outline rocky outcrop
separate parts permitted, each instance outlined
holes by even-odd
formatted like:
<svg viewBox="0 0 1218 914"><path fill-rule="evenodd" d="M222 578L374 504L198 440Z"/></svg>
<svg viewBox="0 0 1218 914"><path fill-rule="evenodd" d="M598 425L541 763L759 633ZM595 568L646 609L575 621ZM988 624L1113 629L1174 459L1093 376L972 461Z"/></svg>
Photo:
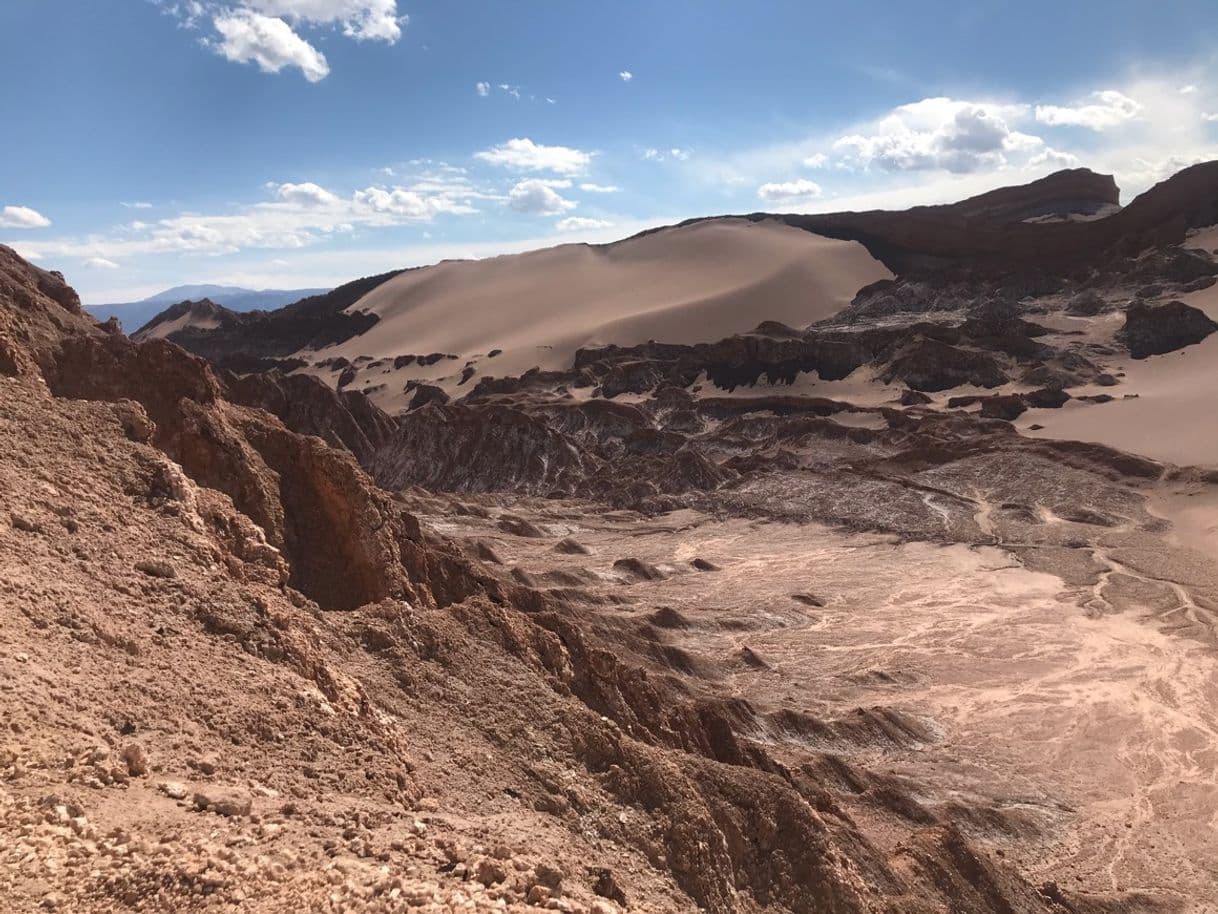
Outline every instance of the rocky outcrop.
<svg viewBox="0 0 1218 914"><path fill-rule="evenodd" d="M914 340L897 351L881 377L887 383L900 381L916 391L936 392L967 384L990 388L1006 383L1007 378L997 361L988 354L966 350L935 339Z"/></svg>
<svg viewBox="0 0 1218 914"><path fill-rule="evenodd" d="M303 374L283 374L277 371L243 375L225 373L223 377L227 399L242 405L265 410L275 415L292 431L321 438L331 445L349 450L363 465L392 437L395 421L359 392L336 391L315 376Z"/></svg>
<svg viewBox="0 0 1218 914"><path fill-rule="evenodd" d="M1218 161L1191 166L1158 184L1118 211L1105 217L1084 221L1026 222L1031 213L1098 211L1117 203L1116 189L1110 176L1097 175L1085 169L1067 170L1021 187L1005 188L954 204L913 208L902 213L876 211L872 212L779 217L788 224L830 237L859 241L897 273L964 262L993 271L1029 266L1042 268L1096 259L1115 253L1135 254L1149 247L1182 243L1188 229L1218 223ZM774 218L756 214L753 219Z"/></svg>
<svg viewBox="0 0 1218 914"><path fill-rule="evenodd" d="M338 395L309 386L306 378L276 384L272 377L245 381L239 385L249 399L278 408L308 431L329 433L345 446L340 450L311 435L297 434L265 410L238 406L226 399L227 389L206 362L161 339L138 344L121 335L101 332L55 279L13 257L0 262L3 289L24 289L27 294L14 296L0 312L24 343L18 357L38 370L55 396L119 403L128 415L136 403L143 416L129 427L169 456L194 484L229 495L237 509L259 527L267 544L284 554L292 585L327 608L351 608L391 596L428 603L433 599L429 574L433 567L410 537L417 536L417 522L406 516L364 474L343 441L344 433L356 449L369 449L368 429L376 433L380 419L361 398L340 404ZM291 390L305 391L303 403L292 403ZM442 574L437 588L447 590L452 582ZM17 301L26 303L23 320Z"/></svg>
<svg viewBox="0 0 1218 914"><path fill-rule="evenodd" d="M167 308L130 334L131 339L138 342L162 337L190 329L208 330L238 320L237 313L208 299L201 299L197 301L183 301Z"/></svg>
<svg viewBox="0 0 1218 914"><path fill-rule="evenodd" d="M1136 301L1126 309L1124 325L1116 336L1125 344L1135 359L1143 359L1153 355L1171 352L1200 342L1218 329L1218 324L1211 320L1201 310L1179 301L1173 301L1160 305L1154 305L1144 301Z"/></svg>
<svg viewBox="0 0 1218 914"><path fill-rule="evenodd" d="M419 384L414 388L414 392L409 405L409 409L414 410L430 404L441 405L448 403L450 399L449 395L440 387L428 384Z"/></svg>
<svg viewBox="0 0 1218 914"><path fill-rule="evenodd" d="M596 462L541 420L509 407L494 405L478 409L456 404L427 406L402 415L393 436L370 463L369 470L380 485L391 490L416 485L445 491L470 492L509 490L542 494L557 489L571 490L581 476L595 469Z"/></svg>

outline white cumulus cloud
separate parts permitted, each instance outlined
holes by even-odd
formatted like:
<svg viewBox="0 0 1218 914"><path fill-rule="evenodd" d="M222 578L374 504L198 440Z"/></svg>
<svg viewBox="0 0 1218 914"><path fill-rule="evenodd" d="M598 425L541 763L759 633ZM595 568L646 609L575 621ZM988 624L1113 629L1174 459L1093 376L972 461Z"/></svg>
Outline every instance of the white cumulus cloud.
<svg viewBox="0 0 1218 914"><path fill-rule="evenodd" d="M490 82L480 81L475 84L476 93L481 97L485 97L489 96L491 87Z"/></svg>
<svg viewBox="0 0 1218 914"><path fill-rule="evenodd" d="M319 25L338 25L345 36L357 40L378 40L393 44L401 37L401 27L408 22L408 17L398 14L396 0L239 0L241 6L257 13L272 17L281 17L300 24Z"/></svg>
<svg viewBox="0 0 1218 914"><path fill-rule="evenodd" d="M546 181L535 179L529 179L516 184L508 194L508 206L517 212L532 215L557 215L575 208L578 204L563 197Z"/></svg>
<svg viewBox="0 0 1218 914"><path fill-rule="evenodd" d="M240 63L255 63L263 72L277 73L286 67L298 67L308 82L318 82L329 74L329 66L323 54L302 38L282 19L266 16L246 10L236 10L222 13L214 18L213 22L221 40L209 42L209 46L230 61Z"/></svg>
<svg viewBox="0 0 1218 914"><path fill-rule="evenodd" d="M1035 110L1036 120L1050 126L1078 126L1098 131L1118 126L1139 116L1143 108L1139 102L1117 90L1103 90L1091 94L1089 102L1071 106L1038 105Z"/></svg>
<svg viewBox="0 0 1218 914"><path fill-rule="evenodd" d="M823 192L821 186L814 182L806 179L792 181L762 184L758 189L758 197L768 203L794 204L819 198Z"/></svg>
<svg viewBox="0 0 1218 914"><path fill-rule="evenodd" d="M562 146L550 146L538 144L527 138L514 138L504 143L475 154L475 158L493 165L521 171L550 171L559 174L573 175L583 172L591 161L592 154L578 149Z"/></svg>
<svg viewBox="0 0 1218 914"><path fill-rule="evenodd" d="M304 207L312 207L329 206L339 202L339 197L322 187L312 182L299 183L301 184L286 183L278 185L276 189L277 197L286 203Z"/></svg>
<svg viewBox="0 0 1218 914"><path fill-rule="evenodd" d="M319 82L329 74L329 66L323 53L304 36L305 30L339 30L343 36L357 42L378 41L393 44L399 40L409 17L399 14L396 0L171 0L152 0L162 4L165 12L176 18L183 29L195 30L209 17L215 33L201 39L201 44L233 62L256 64L263 72L276 73L287 67L298 67L309 82Z"/></svg>
<svg viewBox="0 0 1218 914"><path fill-rule="evenodd" d="M6 205L0 211L0 228L43 228L51 225L51 221L39 212L29 207L14 205Z"/></svg>
<svg viewBox="0 0 1218 914"><path fill-rule="evenodd" d="M624 70L619 73L619 78L624 82L629 82L633 80L634 76L632 72L627 70Z"/></svg>
<svg viewBox="0 0 1218 914"><path fill-rule="evenodd" d="M935 96L898 107L874 124L867 133L850 134L839 138L833 146L847 166L866 168L873 166L890 171L945 170L954 173L967 173L1004 166L1007 152L1029 152L1044 145L1040 139L1011 129L1007 121L1026 115L1025 106L987 104Z"/></svg>

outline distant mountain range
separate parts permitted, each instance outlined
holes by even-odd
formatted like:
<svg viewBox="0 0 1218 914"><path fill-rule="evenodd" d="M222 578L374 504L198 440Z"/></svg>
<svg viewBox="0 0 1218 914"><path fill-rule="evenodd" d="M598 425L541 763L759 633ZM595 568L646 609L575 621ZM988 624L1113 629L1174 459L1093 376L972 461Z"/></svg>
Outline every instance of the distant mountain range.
<svg viewBox="0 0 1218 914"><path fill-rule="evenodd" d="M167 307L180 302L208 299L231 310L239 312L276 309L304 298L330 291L323 288L315 288L288 290L254 290L240 287L209 284L194 284L173 287L136 302L88 305L87 310L102 322L113 316L118 318L128 333L142 326Z"/></svg>

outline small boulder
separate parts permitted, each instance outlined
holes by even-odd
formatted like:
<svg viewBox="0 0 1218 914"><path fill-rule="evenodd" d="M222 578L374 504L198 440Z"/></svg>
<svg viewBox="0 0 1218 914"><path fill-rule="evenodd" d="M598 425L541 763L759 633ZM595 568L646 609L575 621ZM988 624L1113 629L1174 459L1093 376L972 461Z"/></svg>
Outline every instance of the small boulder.
<svg viewBox="0 0 1218 914"><path fill-rule="evenodd" d="M593 553L591 549L572 538L568 537L561 540L553 547L555 552L570 555L589 555Z"/></svg>
<svg viewBox="0 0 1218 914"><path fill-rule="evenodd" d="M1105 309L1107 302L1096 290L1086 290L1074 296L1067 305L1067 313L1078 316L1095 316Z"/></svg>
<svg viewBox="0 0 1218 914"><path fill-rule="evenodd" d="M10 516L10 521L13 528L24 532L33 533L41 532L42 527L39 523L21 514L13 513Z"/></svg>
<svg viewBox="0 0 1218 914"><path fill-rule="evenodd" d="M193 799L196 809L203 811L210 811L228 817L241 817L248 816L252 810L252 798L246 793L233 789L208 787L195 793Z"/></svg>
<svg viewBox="0 0 1218 914"><path fill-rule="evenodd" d="M476 872L476 880L487 887L503 882L507 879L508 873L503 863L496 859L486 858L479 862Z"/></svg>
<svg viewBox="0 0 1218 914"><path fill-rule="evenodd" d="M992 418L1010 421L1017 418L1028 408L1022 397L1018 395L1010 395L1000 395L982 398L981 403L980 415L985 418Z"/></svg>
<svg viewBox="0 0 1218 914"><path fill-rule="evenodd" d="M497 523L500 530L513 535L526 538L541 538L545 536L544 532L529 520L513 515L504 514Z"/></svg>
<svg viewBox="0 0 1218 914"><path fill-rule="evenodd" d="M1211 320L1204 312L1181 301L1171 301L1158 306L1142 301L1136 301L1126 309L1124 326L1117 332L1117 338L1127 346L1134 359L1143 359L1152 355L1168 353L1202 341L1218 329L1218 324Z"/></svg>
<svg viewBox="0 0 1218 914"><path fill-rule="evenodd" d="M438 386L427 384L420 384L415 388L415 392L408 409L414 410L430 404L443 405L450 401L450 397Z"/></svg>
<svg viewBox="0 0 1218 914"><path fill-rule="evenodd" d="M173 565L167 562L159 560L141 560L135 563L135 569L151 577L165 579L171 579L176 577L176 571Z"/></svg>
<svg viewBox="0 0 1218 914"><path fill-rule="evenodd" d="M142 404L127 398L114 403L114 409L125 434L129 439L138 443L146 443L152 439L156 431L156 424L149 417Z"/></svg>
<svg viewBox="0 0 1218 914"><path fill-rule="evenodd" d="M664 580L667 576L657 567L638 558L630 557L616 560L613 565L614 568L639 580L654 581Z"/></svg>
<svg viewBox="0 0 1218 914"><path fill-rule="evenodd" d="M492 564L503 565L504 563L503 559L489 543L479 540L474 543L472 547L475 556L481 561Z"/></svg>
<svg viewBox="0 0 1218 914"><path fill-rule="evenodd" d="M1062 389L1051 387L1046 387L1024 394L1023 399L1028 407L1039 408L1049 408L1053 409L1060 408L1071 399L1071 395Z"/></svg>
<svg viewBox="0 0 1218 914"><path fill-rule="evenodd" d="M149 769L147 757L142 747L136 744L132 744L125 747L119 755L126 766L128 774L133 777L141 777L147 774Z"/></svg>

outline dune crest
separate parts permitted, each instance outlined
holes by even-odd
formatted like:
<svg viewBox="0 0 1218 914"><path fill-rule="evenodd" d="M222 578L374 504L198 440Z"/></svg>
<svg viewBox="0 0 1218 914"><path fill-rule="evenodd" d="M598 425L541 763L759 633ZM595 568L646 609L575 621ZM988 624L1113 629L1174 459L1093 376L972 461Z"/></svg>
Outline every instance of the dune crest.
<svg viewBox="0 0 1218 914"><path fill-rule="evenodd" d="M480 361L480 373L502 376L519 374L531 368L556 369L569 367L577 349L594 343L638 344L653 338L676 342L706 342L753 328L760 315L799 327L825 318L845 307L861 287L892 274L858 243L828 239L773 222L727 220L682 227L605 247L571 245L474 262L449 262L401 274L369 292L347 310L379 314L380 320L369 332L316 354L318 358L371 356L384 359L407 353L445 353L459 356L441 368L452 369L500 348L493 362ZM461 372L419 369L400 377L427 377L452 392Z"/></svg>

